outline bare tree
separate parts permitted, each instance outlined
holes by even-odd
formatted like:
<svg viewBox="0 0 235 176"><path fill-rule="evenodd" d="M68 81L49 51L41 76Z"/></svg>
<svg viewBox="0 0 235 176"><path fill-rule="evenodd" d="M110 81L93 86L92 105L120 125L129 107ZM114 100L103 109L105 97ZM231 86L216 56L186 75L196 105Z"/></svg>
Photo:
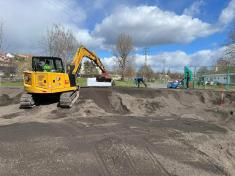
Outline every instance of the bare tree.
<svg viewBox="0 0 235 176"><path fill-rule="evenodd" d="M235 64L235 25L231 30L228 35L228 39L226 43L227 47L226 45L226 48L224 52L224 56L221 60L221 57L217 62L217 66L219 61L219 66L221 66L222 60L226 62L226 64Z"/></svg>
<svg viewBox="0 0 235 176"><path fill-rule="evenodd" d="M127 77L132 78L136 76L136 62L134 61L136 61L135 57L129 57L126 68L125 75Z"/></svg>
<svg viewBox="0 0 235 176"><path fill-rule="evenodd" d="M62 25L54 24L47 32L46 37L45 35L42 41L42 46L45 51L48 55L62 58L65 65L67 64L67 60L74 55L76 51L79 46L79 44L72 31L68 29L65 29Z"/></svg>
<svg viewBox="0 0 235 176"><path fill-rule="evenodd" d="M0 53L3 49L3 40L4 34L3 27L4 25L2 21L0 21Z"/></svg>
<svg viewBox="0 0 235 176"><path fill-rule="evenodd" d="M118 36L118 37L116 45L114 52L114 55L115 53L117 59L117 63L119 67L119 69L121 73L121 79L124 80L125 74L129 60L129 56L132 50L133 50L133 46L132 39L129 35L123 33Z"/></svg>
<svg viewBox="0 0 235 176"><path fill-rule="evenodd" d="M84 62L84 73L87 75L98 75L99 73L99 72L97 68L95 63L91 61L88 61Z"/></svg>
<svg viewBox="0 0 235 176"><path fill-rule="evenodd" d="M138 75L143 77L147 78L148 82L152 77L153 79L154 73L154 72L151 67L150 65L143 64L145 65L141 66L138 72Z"/></svg>

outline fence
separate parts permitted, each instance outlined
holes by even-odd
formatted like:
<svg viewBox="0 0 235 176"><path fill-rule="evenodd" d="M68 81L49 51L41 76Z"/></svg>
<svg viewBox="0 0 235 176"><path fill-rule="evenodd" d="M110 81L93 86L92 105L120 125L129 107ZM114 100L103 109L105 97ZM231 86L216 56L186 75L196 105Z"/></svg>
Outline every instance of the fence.
<svg viewBox="0 0 235 176"><path fill-rule="evenodd" d="M211 89L216 90L235 91L235 65L225 65L221 66L190 66L188 67L192 74L189 86L191 90L192 89ZM147 80L148 87L155 88L167 88L168 82L173 82L177 80L180 82L184 79L184 71L185 67L181 66L177 67L171 67L159 68L159 71L155 71ZM7 76L3 76L3 74L0 74L0 86L23 86L22 78L14 75ZM131 78L125 82L128 82L128 84L121 83L116 85L132 87L136 86L134 82L134 78ZM184 88L185 84L182 84L178 87ZM81 81L84 82L84 80Z"/></svg>
<svg viewBox="0 0 235 176"><path fill-rule="evenodd" d="M235 65L226 65L222 66L190 66L188 67L191 73L192 73L191 78L189 85L189 88L194 89L209 89L220 90L231 91L235 91ZM155 77L155 81L150 82L148 83L150 87L155 88L167 88L167 85L171 82L178 81L180 82L185 79L184 71L185 73L185 67L167 67L162 70L163 71L158 73ZM185 87L185 83L184 83L179 86L183 88Z"/></svg>

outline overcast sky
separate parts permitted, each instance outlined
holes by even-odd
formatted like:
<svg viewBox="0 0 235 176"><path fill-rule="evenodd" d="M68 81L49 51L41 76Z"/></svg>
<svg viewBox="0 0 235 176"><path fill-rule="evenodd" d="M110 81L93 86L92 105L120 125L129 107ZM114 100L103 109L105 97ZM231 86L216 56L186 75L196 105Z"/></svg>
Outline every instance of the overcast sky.
<svg viewBox="0 0 235 176"><path fill-rule="evenodd" d="M42 54L39 43L48 28L53 24L61 24L72 30L79 41L89 48L96 51L106 64L112 64L113 60L111 49L120 33L128 33L133 39L136 50L134 54L138 65L144 64L143 48L148 46L148 63L152 65L155 69L163 64L171 67L175 66L177 67L187 65L210 65L223 55L224 46L228 33L232 26L235 14L235 0L127 0L88 0L84 1L80 0L40 0L36 1L28 0L0 0L0 19L4 22L5 46L8 52L21 53Z"/></svg>

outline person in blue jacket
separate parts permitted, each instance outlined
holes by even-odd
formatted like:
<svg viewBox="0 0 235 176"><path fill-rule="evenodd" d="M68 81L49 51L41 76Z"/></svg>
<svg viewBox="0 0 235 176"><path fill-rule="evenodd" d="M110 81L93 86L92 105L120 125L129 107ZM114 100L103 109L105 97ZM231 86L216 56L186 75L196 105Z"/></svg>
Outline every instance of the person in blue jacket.
<svg viewBox="0 0 235 176"><path fill-rule="evenodd" d="M146 88L147 86L147 84L145 82L143 77L136 77L135 79L135 83L138 87L139 88L141 83L143 83Z"/></svg>

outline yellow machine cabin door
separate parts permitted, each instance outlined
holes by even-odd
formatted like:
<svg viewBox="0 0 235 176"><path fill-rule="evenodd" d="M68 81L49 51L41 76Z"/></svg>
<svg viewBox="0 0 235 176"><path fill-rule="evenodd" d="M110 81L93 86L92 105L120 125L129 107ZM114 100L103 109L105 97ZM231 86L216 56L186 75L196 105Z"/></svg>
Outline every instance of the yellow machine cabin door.
<svg viewBox="0 0 235 176"><path fill-rule="evenodd" d="M53 92L59 89L63 89L64 88L64 84L65 80L64 75L63 73L50 73L49 75L50 79L50 83L52 84L50 84L52 92Z"/></svg>
<svg viewBox="0 0 235 176"><path fill-rule="evenodd" d="M65 74L63 73L44 72L43 72L38 72L34 75L36 76L35 82L36 80L36 87L40 88L45 90L45 93L54 93L59 92L65 88Z"/></svg>
<svg viewBox="0 0 235 176"><path fill-rule="evenodd" d="M48 84L49 84L48 78L48 74L43 72L36 72L35 77L35 79L36 87L40 88L47 89L49 88Z"/></svg>

